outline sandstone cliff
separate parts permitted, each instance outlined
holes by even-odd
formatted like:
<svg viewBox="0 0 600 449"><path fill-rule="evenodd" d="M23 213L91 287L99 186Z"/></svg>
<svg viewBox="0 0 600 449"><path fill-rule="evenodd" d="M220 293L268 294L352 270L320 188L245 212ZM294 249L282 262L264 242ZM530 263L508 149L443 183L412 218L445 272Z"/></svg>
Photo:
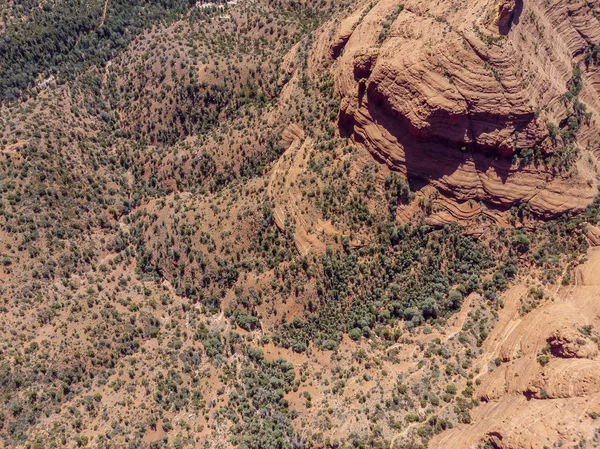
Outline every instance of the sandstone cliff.
<svg viewBox="0 0 600 449"><path fill-rule="evenodd" d="M600 26L594 12L595 2L530 2L468 0L455 5L409 0L402 5L392 0L383 0L372 7L368 6L339 23L329 49L329 56L336 59L334 70L336 90L342 98L339 120L340 131L363 145L379 160L413 180L420 179L429 182L458 205L473 199L502 210L524 202L538 216L554 216L569 210L582 210L596 194L595 156L582 154L597 149L597 128L599 75L588 54L593 43L600 41ZM553 133L567 128L579 137L575 143L568 143ZM579 161L569 152L579 147ZM535 162L526 156L534 152L539 155ZM450 207L448 213L458 219Z"/></svg>

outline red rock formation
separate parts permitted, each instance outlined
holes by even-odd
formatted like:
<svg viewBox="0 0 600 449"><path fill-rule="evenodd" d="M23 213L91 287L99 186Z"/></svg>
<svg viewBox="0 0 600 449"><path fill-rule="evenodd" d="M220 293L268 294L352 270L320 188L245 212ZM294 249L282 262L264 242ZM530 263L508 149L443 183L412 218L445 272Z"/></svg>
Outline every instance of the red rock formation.
<svg viewBox="0 0 600 449"><path fill-rule="evenodd" d="M375 157L409 177L427 180L446 195L462 202L469 200L484 201L502 209L526 201L533 212L541 216L552 216L571 210L582 210L596 194L594 175L583 172L565 177L541 164L521 167L512 164L511 157L523 149L537 147L547 157L553 153L555 145L549 137L547 122L558 124L565 121L569 107L560 97L567 91L573 63L580 60L591 42L600 40L600 24L585 3L575 5L559 2L549 5L539 0L526 4L505 0L495 3L479 0L471 0L459 8L417 0L406 1L402 11L393 0L383 0L363 16L342 23L330 54L338 58L335 70L336 89L342 97L339 123L342 134L350 136L367 147ZM598 75L591 70L584 73L580 99L595 118L598 108ZM594 124L581 130L581 143L598 133Z"/></svg>
<svg viewBox="0 0 600 449"><path fill-rule="evenodd" d="M597 426L596 414L600 406L600 360L597 342L600 307L600 289L594 283L600 272L600 251L590 251L588 260L582 267L582 283L553 290L550 296L525 316L518 312L521 299L527 293L528 287L517 284L503 294L504 308L497 324L484 344L475 397L482 403L472 411L470 425L461 425L435 436L429 443L429 448L470 448L484 442L503 449L524 449L560 446L559 442L593 440ZM499 364L491 362L498 359L503 362Z"/></svg>

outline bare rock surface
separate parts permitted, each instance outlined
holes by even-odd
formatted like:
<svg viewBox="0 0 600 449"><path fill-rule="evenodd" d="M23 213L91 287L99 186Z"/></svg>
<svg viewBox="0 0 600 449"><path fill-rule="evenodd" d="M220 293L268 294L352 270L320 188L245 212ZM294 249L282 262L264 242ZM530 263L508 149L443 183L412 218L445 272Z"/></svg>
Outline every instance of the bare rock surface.
<svg viewBox="0 0 600 449"><path fill-rule="evenodd" d="M600 407L600 358L598 354L598 333L600 309L600 288L588 280L600 278L600 252L591 250L589 260L581 267L586 283L561 288L540 306L522 317L518 312L518 305L526 290L522 285L516 285L505 295L506 305L498 323L483 346L485 356L480 359L481 373L478 378L480 385L474 393L482 404L473 411L471 424L458 426L435 437L430 443L431 448L462 448L473 447L483 442L503 449L540 448L552 445L566 436L570 438L592 440L597 423L593 418Z"/></svg>
<svg viewBox="0 0 600 449"><path fill-rule="evenodd" d="M448 4L409 0L401 8L396 1L383 0L370 9L357 24L355 16L340 24L330 53L338 59L335 71L336 88L342 98L339 120L341 132L361 143L379 160L411 179L421 179L431 183L446 195L461 203L470 200L483 201L501 209L525 202L538 216L554 216L570 210L583 210L597 192L591 174L579 167L576 174L561 174L543 164L515 165L510 157L526 149L535 148L547 158L556 151L547 123L561 124L570 112L562 99L573 75L573 64L581 61L591 43L600 40L600 31L590 3L498 1L471 0L451 9ZM593 118L598 110L598 73L593 69L583 71L580 98ZM592 121L581 129L580 142L589 142L595 128Z"/></svg>

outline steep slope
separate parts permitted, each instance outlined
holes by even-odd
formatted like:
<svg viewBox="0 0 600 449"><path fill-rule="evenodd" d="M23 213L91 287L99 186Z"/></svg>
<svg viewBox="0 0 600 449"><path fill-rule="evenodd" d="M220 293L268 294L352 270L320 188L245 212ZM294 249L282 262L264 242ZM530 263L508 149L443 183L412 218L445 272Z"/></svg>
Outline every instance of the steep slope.
<svg viewBox="0 0 600 449"><path fill-rule="evenodd" d="M447 3L382 1L341 23L331 52L336 55L343 49L336 71L336 88L342 97L340 121L341 130L365 145L375 156L411 179L423 179L457 202L481 201L497 208L505 209L523 202L537 216L553 216L569 210L581 210L590 202L595 192L595 172L576 162L573 135L581 129L579 142L592 150L598 147L594 123L598 116L597 71L593 65L582 62L592 43L598 41L600 31L592 3L504 2L497 3L475 0L451 7Z"/></svg>
<svg viewBox="0 0 600 449"><path fill-rule="evenodd" d="M519 314L519 304L527 294L527 289L517 285L504 294L505 306L502 316L483 347L485 356L482 361L478 387L475 394L483 403L472 411L472 424L465 426L461 425L434 438L429 447L443 448L452 447L469 447L486 442L497 448L509 448L552 447L577 441L596 443L598 439L596 416L600 407L600 365L598 332L600 307L600 290L596 284L600 276L598 265L600 254L597 250L590 253L588 262L580 267L586 274L583 284L559 288L532 311L525 315Z"/></svg>

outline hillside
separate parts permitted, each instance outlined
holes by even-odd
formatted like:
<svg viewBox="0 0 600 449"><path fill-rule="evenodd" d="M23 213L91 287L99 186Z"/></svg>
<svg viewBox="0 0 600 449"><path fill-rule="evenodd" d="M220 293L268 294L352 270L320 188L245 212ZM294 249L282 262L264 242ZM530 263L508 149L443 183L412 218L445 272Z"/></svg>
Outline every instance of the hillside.
<svg viewBox="0 0 600 449"><path fill-rule="evenodd" d="M23 0L0 5L0 447L9 448L363 448L494 448L595 447L599 444L598 285L600 281L599 98L600 3L593 1L384 0L372 1L243 0L224 2Z"/></svg>

